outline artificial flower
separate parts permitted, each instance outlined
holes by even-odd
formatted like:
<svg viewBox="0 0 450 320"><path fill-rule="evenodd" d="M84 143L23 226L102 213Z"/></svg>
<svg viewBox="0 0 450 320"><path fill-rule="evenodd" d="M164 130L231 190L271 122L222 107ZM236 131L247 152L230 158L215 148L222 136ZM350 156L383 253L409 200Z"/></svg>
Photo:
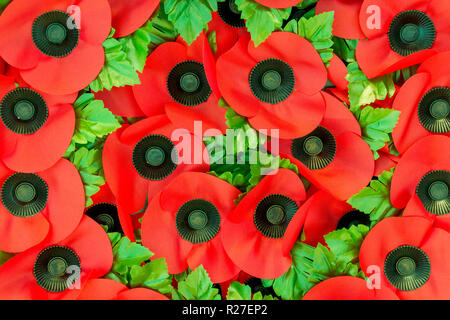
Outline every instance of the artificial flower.
<svg viewBox="0 0 450 320"><path fill-rule="evenodd" d="M102 100L104 103L106 108L116 115L124 117L144 117L145 115L139 106L133 93L133 90L131 86L126 86L122 87L113 87L110 91L106 90L101 91L94 93L95 99Z"/></svg>
<svg viewBox="0 0 450 320"><path fill-rule="evenodd" d="M255 0L255 2L259 3L264 6L272 8L288 8L294 6L303 0Z"/></svg>

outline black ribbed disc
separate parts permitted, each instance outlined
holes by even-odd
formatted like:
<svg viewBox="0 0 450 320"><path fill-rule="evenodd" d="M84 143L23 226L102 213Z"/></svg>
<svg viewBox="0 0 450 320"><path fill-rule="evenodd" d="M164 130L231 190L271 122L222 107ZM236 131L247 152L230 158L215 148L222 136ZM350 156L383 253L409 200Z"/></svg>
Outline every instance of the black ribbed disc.
<svg viewBox="0 0 450 320"><path fill-rule="evenodd" d="M207 80L203 64L196 61L187 60L177 64L170 72L167 78L167 88L170 95L175 101L186 106L195 106L207 101L211 93L212 92Z"/></svg>
<svg viewBox="0 0 450 320"><path fill-rule="evenodd" d="M0 117L5 126L12 131L19 134L31 134L39 130L45 123L48 117L48 111L46 102L40 94L33 90L28 88L18 88L11 91L5 95L0 104Z"/></svg>
<svg viewBox="0 0 450 320"><path fill-rule="evenodd" d="M336 153L336 142L332 133L324 127L319 126L311 133L303 137L292 140L291 151L293 156L307 166L310 170L315 170L324 168L332 162Z"/></svg>
<svg viewBox="0 0 450 320"><path fill-rule="evenodd" d="M410 291L415 290L423 286L429 278L431 268L430 261L426 253L419 248L408 245L403 245L393 250L387 255L384 266L384 272L389 282L398 289L404 291Z"/></svg>
<svg viewBox="0 0 450 320"><path fill-rule="evenodd" d="M279 194L272 194L263 198L258 204L254 213L254 223L257 229L265 236L271 238L282 238L290 221L297 211L298 207L295 201L286 196Z"/></svg>
<svg viewBox="0 0 450 320"><path fill-rule="evenodd" d="M238 9L236 3L235 5L235 0L225 0L227 1L217 3L218 7L218 13L221 19L227 24L232 27L241 28L245 27L245 22L241 17L240 12Z"/></svg>
<svg viewBox="0 0 450 320"><path fill-rule="evenodd" d="M416 193L426 210L430 213L437 215L444 215L450 213L450 199L449 195L450 177L450 172L443 170L434 170L436 171L431 171L424 175L418 184L416 189Z"/></svg>
<svg viewBox="0 0 450 320"><path fill-rule="evenodd" d="M35 45L41 52L48 56L59 58L66 56L72 52L78 44L79 38L79 29L74 27L74 21L72 17L65 12L56 10L57 11L49 11L44 13L34 20L32 27L32 38ZM68 28L69 23L72 27Z"/></svg>
<svg viewBox="0 0 450 320"><path fill-rule="evenodd" d="M75 273L67 273L67 268L71 266L81 267L80 260L74 251L67 247L59 246L51 246L41 251L38 256L34 264L33 273L38 285L47 291L54 292L61 292L67 289L72 284L68 281L70 276Z"/></svg>
<svg viewBox="0 0 450 320"><path fill-rule="evenodd" d="M162 180L171 174L177 168L178 155L176 151L176 148L170 139L162 135L148 135L139 141L136 145L133 151L132 158L133 165L137 172L143 177L150 180ZM176 162L171 161L173 157Z"/></svg>
<svg viewBox="0 0 450 320"><path fill-rule="evenodd" d="M371 223L369 215L357 210L352 210L343 215L338 222L336 229L336 230L340 229L345 228L349 229L352 225L356 226L361 224L363 225L370 226Z"/></svg>
<svg viewBox="0 0 450 320"><path fill-rule="evenodd" d="M274 58L270 58L259 62L251 71L249 77L249 83L252 93L261 101L266 103L275 104L279 103L287 99L291 94L294 88L295 82L295 78L294 73L289 64L279 59Z"/></svg>
<svg viewBox="0 0 450 320"><path fill-rule="evenodd" d="M206 242L215 237L219 230L221 221L220 215L215 205L208 201L201 199L194 199L183 204L179 209L176 215L176 227L181 237L186 240L192 243L201 243Z"/></svg>
<svg viewBox="0 0 450 320"><path fill-rule="evenodd" d="M118 214L117 206L113 204L109 203L99 203L94 205L93 205L86 210L85 214L95 220L99 224L107 226L108 229L107 232L118 232L122 233L122 231L119 219Z"/></svg>
<svg viewBox="0 0 450 320"><path fill-rule="evenodd" d="M422 97L418 107L418 114L419 120L424 128L433 133L446 133L450 131L450 88L444 87L438 87L430 90Z"/></svg>
<svg viewBox="0 0 450 320"><path fill-rule="evenodd" d="M48 197L48 188L46 183L42 178L35 174L29 173L15 173L7 178L3 184L1 190L1 201L5 208L12 214L19 217L29 217L34 215L43 210L47 203Z"/></svg>
<svg viewBox="0 0 450 320"><path fill-rule="evenodd" d="M416 10L410 10L399 13L391 22L388 35L391 48L400 55L406 56L419 51L431 48L434 42L436 35L435 27L433 21L423 12Z"/></svg>

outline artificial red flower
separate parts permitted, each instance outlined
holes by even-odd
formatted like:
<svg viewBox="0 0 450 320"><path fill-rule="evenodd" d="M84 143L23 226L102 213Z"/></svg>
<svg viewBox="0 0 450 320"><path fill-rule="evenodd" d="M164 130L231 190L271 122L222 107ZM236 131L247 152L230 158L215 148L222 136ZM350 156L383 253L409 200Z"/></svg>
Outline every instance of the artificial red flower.
<svg viewBox="0 0 450 320"><path fill-rule="evenodd" d="M0 54L7 63L19 69L24 80L37 90L51 94L68 94L79 91L87 86L96 78L103 66L105 57L102 43L110 33L111 25L111 9L107 0L43 0L39 4L26 0L13 0L0 16Z"/></svg>
<svg viewBox="0 0 450 320"><path fill-rule="evenodd" d="M257 2L264 6L274 8L287 8L295 6L297 4L303 0L255 0L255 2Z"/></svg>
<svg viewBox="0 0 450 320"><path fill-rule="evenodd" d="M131 215L141 211L148 201L172 180L181 173L187 171L198 171L205 172L209 170L209 159L201 138L193 135L185 130L181 130L175 127L166 116L162 115L142 120L130 126L126 125L108 136L103 149L103 164L106 180L116 199L121 226L126 236L134 241L133 224ZM176 150L177 159L172 159L172 150Z"/></svg>
<svg viewBox="0 0 450 320"><path fill-rule="evenodd" d="M450 3L446 0L416 0L402 1L380 0L365 0L361 6L360 17L360 26L367 40L359 40L356 50L356 58L361 69L370 79L420 63L438 52L450 50L450 30L447 17L450 13Z"/></svg>
<svg viewBox="0 0 450 320"><path fill-rule="evenodd" d="M400 300L393 291L388 288L375 289L369 289L367 282L364 279L350 276L341 276L337 277L333 277L321 282L308 291L302 300Z"/></svg>
<svg viewBox="0 0 450 320"><path fill-rule="evenodd" d="M0 208L0 224L1 228L0 251L13 252L20 252L30 248L44 241L57 242L68 236L77 226L81 220L85 202L83 183L77 170L68 160L61 159L52 167L43 171L34 173L25 173L12 171L0 164L1 199Z"/></svg>
<svg viewBox="0 0 450 320"><path fill-rule="evenodd" d="M394 173L391 184L391 191L390 196L392 204L399 209L403 208L409 203L410 208L404 212L408 215L412 215L426 217L437 226L445 227L449 231L450 219L450 199L449 195L450 177L450 137L434 135L423 138L416 142L412 147L408 149L400 159Z"/></svg>
<svg viewBox="0 0 450 320"><path fill-rule="evenodd" d="M169 273L175 274L180 273L189 268L194 269L202 264L214 283L224 282L236 276L240 270L233 262L225 251L222 242L223 224L230 212L235 206L234 202L238 197L240 191L225 181L208 174L196 172L191 172L180 175L158 194L151 201L144 215L141 232L143 245L156 254L150 259L165 258L168 266Z"/></svg>
<svg viewBox="0 0 450 320"><path fill-rule="evenodd" d="M78 296L78 300L169 300L167 297L155 291L149 289L143 288L128 289L125 285L117 281L108 279L90 279L86 284L81 291L80 295Z"/></svg>
<svg viewBox="0 0 450 320"><path fill-rule="evenodd" d="M287 139L304 135L312 131L322 120L325 110L325 103L320 93L326 82L327 73L319 54L309 42L296 34L288 32L274 32L265 41L256 48L248 35L243 35L232 49L220 57L217 62L217 77L219 88L225 99L236 112L248 118L251 125L256 129L277 129L281 138Z"/></svg>
<svg viewBox="0 0 450 320"><path fill-rule="evenodd" d="M17 300L43 300L76 299L80 293L80 289L85 285L88 279L101 277L109 271L112 265L113 259L111 244L107 235L101 227L86 215L75 230L63 240L58 242L47 241L15 256L10 259L0 267L0 299Z"/></svg>
<svg viewBox="0 0 450 320"><path fill-rule="evenodd" d="M301 204L305 199L305 192L302 181L295 173L287 169L280 168L277 173L265 177L243 198L236 208L224 220L222 237L225 249L227 253L236 264L245 272L252 276L264 279L274 279L285 273L291 264L292 259L289 253L297 238L303 224L305 215L301 208Z"/></svg>
<svg viewBox="0 0 450 320"><path fill-rule="evenodd" d="M132 86L126 86L122 87L114 87L110 90L105 90L94 93L95 99L103 100L105 107L110 110L113 114L124 117L144 117L145 115L139 106L133 93Z"/></svg>
<svg viewBox="0 0 450 320"><path fill-rule="evenodd" d="M0 56L0 74L4 74L4 73L6 69L6 65L3 59Z"/></svg>
<svg viewBox="0 0 450 320"><path fill-rule="evenodd" d="M391 217L383 220L372 229L362 243L359 260L362 269L367 275L375 278L380 277L378 285L382 288L389 288L394 291L401 300L414 299L448 299L450 295L450 277L448 277L448 267L450 263L450 252L447 247L450 240L450 234L442 229L434 228L429 220L419 217ZM376 267L380 268L380 273L375 272Z"/></svg>
<svg viewBox="0 0 450 320"><path fill-rule="evenodd" d="M388 171L397 166L398 160L399 162L399 157L391 154L389 153L381 152L377 152L379 153L379 157L375 162L374 176L378 176L382 174L384 170L385 171Z"/></svg>
<svg viewBox="0 0 450 320"><path fill-rule="evenodd" d="M58 96L43 93L26 86L16 87L14 78L0 75L0 137L0 160L13 171L32 172L41 171L47 169L56 163L66 151L71 141L75 126L75 114L71 104L76 100L77 94Z"/></svg>
<svg viewBox="0 0 450 320"><path fill-rule="evenodd" d="M168 42L159 46L149 55L143 72L140 77L141 84L132 87L138 104L146 116L160 115L165 112L174 125L180 128L185 128L194 132L194 121L201 121L203 131L210 129L220 130L220 134L225 133L226 128L225 117L226 109L218 105L218 99L212 92L213 82L206 76L204 64L215 64L212 54L205 54L204 50L209 49L209 45L205 45L206 38L203 32L189 47L180 37L176 42ZM217 132L207 135L217 135Z"/></svg>
<svg viewBox="0 0 450 320"><path fill-rule="evenodd" d="M324 12L334 11L334 19L332 32L334 36L347 39L361 39L365 38L363 31L361 29L359 19L360 11L363 0L319 0L317 3L315 13L320 14Z"/></svg>
<svg viewBox="0 0 450 320"><path fill-rule="evenodd" d="M331 59L328 68L327 66L328 79L336 88L340 90L345 91L344 99L348 99L348 92L347 88L349 81L345 78L348 73L346 65L344 63L337 55L333 54L333 58Z"/></svg>
<svg viewBox="0 0 450 320"><path fill-rule="evenodd" d="M392 135L395 146L400 153L403 153L420 138L436 134L450 135L450 67L447 65L450 58L450 52L440 53L426 60L419 68L417 73L405 82L398 92L393 104L393 108L400 111L400 115L399 120L393 131Z"/></svg>
<svg viewBox="0 0 450 320"><path fill-rule="evenodd" d="M108 0L111 7L112 15L112 26L115 30L114 36L118 38L120 37L124 37L132 33L145 24L159 5L160 0Z"/></svg>
<svg viewBox="0 0 450 320"><path fill-rule="evenodd" d="M288 158L297 165L301 174L315 186L332 194L335 198L344 201L367 185L373 176L374 170L374 161L372 152L367 144L360 138L361 130L357 121L348 108L332 96L324 92L323 96L326 102L326 113L320 125L313 131L307 135L291 140L280 140L279 150L281 155Z"/></svg>
<svg viewBox="0 0 450 320"><path fill-rule="evenodd" d="M347 202L338 200L325 191L318 191L307 200L303 206L306 208L306 216L303 228L304 240L302 237L302 242L315 247L319 243L324 245L326 244L323 236L333 231L343 228L349 228L353 225L363 224L369 226L370 226L370 219L368 215L352 208Z"/></svg>

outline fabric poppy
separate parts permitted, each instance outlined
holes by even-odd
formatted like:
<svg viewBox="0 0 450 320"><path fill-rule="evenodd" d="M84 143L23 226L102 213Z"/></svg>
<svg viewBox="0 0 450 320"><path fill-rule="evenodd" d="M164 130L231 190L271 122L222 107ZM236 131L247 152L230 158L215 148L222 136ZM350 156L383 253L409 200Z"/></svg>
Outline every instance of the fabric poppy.
<svg viewBox="0 0 450 320"><path fill-rule="evenodd" d="M384 170L385 171L388 171L397 166L398 160L399 162L399 157L388 153L383 152L379 152L379 157L375 162L374 176L378 176L382 174Z"/></svg>
<svg viewBox="0 0 450 320"><path fill-rule="evenodd" d="M302 181L295 173L287 169L280 168L276 173L265 177L242 199L236 208L224 220L222 237L225 249L227 253L231 258L243 271L252 276L264 279L274 279L284 274L291 264L292 260L289 252L296 240L303 225L306 213L302 211L301 204L305 199L305 192Z"/></svg>
<svg viewBox="0 0 450 320"><path fill-rule="evenodd" d="M48 241L21 253L11 258L0 267L0 299L15 300L47 300L76 299L83 287L89 279L102 277L111 269L113 258L111 244L107 235L100 226L88 217L84 216L77 228L64 240L57 242ZM73 287L69 288L72 283Z"/></svg>
<svg viewBox="0 0 450 320"><path fill-rule="evenodd" d="M328 79L335 87L346 92L344 96L346 100L348 98L347 88L349 81L345 78L348 73L346 65L344 63L337 55L333 54L333 56L328 67L327 66Z"/></svg>
<svg viewBox="0 0 450 320"><path fill-rule="evenodd" d="M434 228L429 220L419 217L391 217L381 221L370 231L361 246L359 259L362 270L366 272L370 266L378 266L382 269L380 283L381 288L387 287L394 291L401 300L434 299L448 299L450 295L450 279L448 275L448 266L450 262L450 252L447 247L450 240L450 234L442 229Z"/></svg>
<svg viewBox="0 0 450 320"><path fill-rule="evenodd" d="M284 139L288 139L304 135L312 131L321 121L325 112L325 102L320 92L327 80L327 75L325 67L319 55L312 45L305 39L293 33L287 32L274 32L265 41L256 48L248 35L243 35L232 49L220 57L217 62L217 79L219 88L224 98L236 112L248 118L251 125L257 130L268 129L279 130L279 136Z"/></svg>
<svg viewBox="0 0 450 320"><path fill-rule="evenodd" d="M33 87L40 91L51 94L68 94L76 92L86 87L97 77L103 66L105 58L102 42L107 38L111 29L111 9L107 0L42 0L38 6L33 2L26 0L15 0L9 4L0 17L0 54L7 63L19 69L23 79Z"/></svg>
<svg viewBox="0 0 450 320"><path fill-rule="evenodd" d="M78 300L168 300L167 297L155 291L149 289L143 288L128 289L125 285L117 281L108 279L90 279L86 284L81 291L80 295L78 296Z"/></svg>
<svg viewBox="0 0 450 320"><path fill-rule="evenodd" d="M206 76L204 64L215 64L213 56L204 52L209 46L205 46L206 36L202 32L199 37L189 46L179 37L176 42L168 42L159 46L149 55L143 72L140 76L141 84L132 88L138 104L146 116L152 116L166 114L176 127L187 129L194 133L194 121L201 121L203 132L209 129L220 130L221 135L227 129L225 115L226 109L218 105L218 98L212 92L213 82ZM217 133L207 135L217 135Z"/></svg>
<svg viewBox="0 0 450 320"><path fill-rule="evenodd" d="M365 0L361 7L359 19L361 28L367 40L359 40L356 50L356 58L361 69L370 79L420 63L438 52L450 50L450 30L447 17L450 13L450 3L446 0L415 0L405 1L375 0Z"/></svg>
<svg viewBox="0 0 450 320"><path fill-rule="evenodd" d="M85 201L83 184L76 168L67 160L61 159L53 167L37 173L29 173L15 172L0 164L1 201L0 206L0 224L1 228L0 251L13 252L21 252L44 241L57 242L68 236L78 225L82 217Z"/></svg>
<svg viewBox="0 0 450 320"><path fill-rule="evenodd" d="M306 293L302 300L400 300L393 291L388 288L374 289L369 289L367 283L364 279L350 276L339 276L322 281Z"/></svg>
<svg viewBox="0 0 450 320"><path fill-rule="evenodd" d="M127 36L135 31L143 25L144 25L158 7L160 0L108 0L111 7L112 15L112 26L115 30L114 36L118 38Z"/></svg>
<svg viewBox="0 0 450 320"><path fill-rule="evenodd" d="M304 240L302 237L302 242L312 246L317 246L318 242L326 246L323 236L333 231L343 228L349 228L353 225L364 224L362 225L370 226L370 220L369 215L354 209L345 201L341 201L336 199L328 193L323 191L318 191L307 200L304 205L306 208L306 216L303 228Z"/></svg>
<svg viewBox="0 0 450 320"><path fill-rule="evenodd" d="M374 160L372 152L367 144L360 138L361 130L357 121L348 108L332 96L324 92L323 96L326 102L326 113L320 125L309 134L292 140L286 140L280 139L279 151L282 157L286 157L298 166L300 173L316 187L330 193L339 200L344 201L359 191L369 183L374 174Z"/></svg>
<svg viewBox="0 0 450 320"><path fill-rule="evenodd" d="M131 86L125 86L123 87L114 87L110 90L105 90L94 93L95 99L103 100L105 107L113 113L113 114L124 117L144 117L145 115L139 106L133 93L133 90Z"/></svg>
<svg viewBox="0 0 450 320"><path fill-rule="evenodd" d="M224 282L236 276L240 270L229 257L225 251L222 242L223 224L230 212L235 207L234 200L238 198L240 191L225 181L208 174L196 172L187 172L177 177L151 201L143 217L141 234L143 244L156 254L150 259L165 258L168 266L169 273L174 274L181 273L189 267L193 270L202 264L214 283Z"/></svg>
<svg viewBox="0 0 450 320"><path fill-rule="evenodd" d="M70 145L75 126L75 115L72 105L76 98L76 94L57 96L43 93L29 87L21 81L24 86L16 87L14 78L6 76L0 76L0 137L0 159L10 170L25 172L35 172L48 169L60 159Z"/></svg>
<svg viewBox="0 0 450 320"><path fill-rule="evenodd" d="M426 217L438 226L445 226L450 224L450 199L448 190L450 185L450 137L434 135L426 137L421 139L408 149L400 159L394 173L391 184L391 193L390 197L393 205L398 208L404 208L410 201L410 208L406 210L407 215L417 215ZM412 211L419 206L420 209Z"/></svg>
<svg viewBox="0 0 450 320"><path fill-rule="evenodd" d="M121 226L126 236L134 241L133 224L131 215L142 211L147 202L173 179L181 173L187 171L196 171L205 172L209 170L207 152L201 139L184 130L176 128L164 114L142 120L132 125L125 125L108 136L103 149L103 166L106 180L116 199Z"/></svg>
<svg viewBox="0 0 450 320"><path fill-rule="evenodd" d="M395 146L400 153L404 153L415 142L421 138L435 134L439 134L450 136L450 67L447 65L450 58L450 52L444 52L436 55L426 60L419 68L417 73L405 82L398 92L392 107L401 112L399 120L393 131L392 135Z"/></svg>
<svg viewBox="0 0 450 320"><path fill-rule="evenodd" d="M256 0L254 1L264 6L272 8L288 8L296 5L302 1L303 0Z"/></svg>

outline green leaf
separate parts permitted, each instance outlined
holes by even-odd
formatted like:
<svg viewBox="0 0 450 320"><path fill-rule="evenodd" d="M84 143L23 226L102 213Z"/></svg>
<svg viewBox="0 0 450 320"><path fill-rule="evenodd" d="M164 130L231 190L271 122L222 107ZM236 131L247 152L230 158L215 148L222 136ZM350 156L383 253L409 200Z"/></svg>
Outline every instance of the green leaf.
<svg viewBox="0 0 450 320"><path fill-rule="evenodd" d="M247 285L235 281L230 284L230 285L228 289L227 296L227 300L251 300L252 296L251 287Z"/></svg>
<svg viewBox="0 0 450 320"><path fill-rule="evenodd" d="M369 231L369 227L361 224L357 226L353 225L348 229L344 228L331 232L324 236L325 241L327 244L330 250L337 258L347 262L356 262L359 255L360 247L365 237Z"/></svg>
<svg viewBox="0 0 450 320"><path fill-rule="evenodd" d="M319 0L304 0L302 1L295 6L300 9L304 9L316 4Z"/></svg>
<svg viewBox="0 0 450 320"><path fill-rule="evenodd" d="M284 20L288 19L291 12L291 8L282 9L278 9L266 7L252 0L236 0L235 2L241 12L241 18L244 19L247 28L256 47L266 40L273 31L280 30Z"/></svg>
<svg viewBox="0 0 450 320"><path fill-rule="evenodd" d="M345 39L337 37L332 37L333 43L333 50L336 55L344 61L348 63L355 62L356 58L355 54L357 43L360 41L356 39L351 40L349 39Z"/></svg>
<svg viewBox="0 0 450 320"><path fill-rule="evenodd" d="M0 0L0 15L8 5L12 0Z"/></svg>
<svg viewBox="0 0 450 320"><path fill-rule="evenodd" d="M144 266L134 265L131 266L130 275L130 284L131 288L139 287L143 287L158 291L164 294L169 294L172 288L171 284L172 280L172 276L168 274L168 268L164 258L159 259L146 263Z"/></svg>
<svg viewBox="0 0 450 320"><path fill-rule="evenodd" d="M218 289L213 288L213 284L204 268L200 265L186 277L186 279L178 283L178 292L183 299L188 300L221 300Z"/></svg>
<svg viewBox="0 0 450 320"><path fill-rule="evenodd" d="M164 3L165 12L168 16L168 20L174 24L176 30L189 45L194 41L211 20L212 18L211 11L217 11L217 0L166 0Z"/></svg>
<svg viewBox="0 0 450 320"><path fill-rule="evenodd" d="M218 103L218 105L227 109L225 116L226 118L226 122L227 126L231 129L241 129L245 128L248 123L247 118L236 113L223 98L221 98Z"/></svg>
<svg viewBox="0 0 450 320"><path fill-rule="evenodd" d="M0 251L0 266L2 265L15 255L16 254Z"/></svg>
<svg viewBox="0 0 450 320"><path fill-rule="evenodd" d="M390 171L385 171L374 180L371 181L369 187L366 187L358 193L354 195L347 201L353 208L370 215L370 219L372 223L372 226L382 220L382 219L398 215L401 212L390 203L390 187L394 169L393 167Z"/></svg>
<svg viewBox="0 0 450 320"><path fill-rule="evenodd" d="M278 298L274 297L271 295L264 295L260 292L255 292L257 293L253 294L252 300L278 300Z"/></svg>

